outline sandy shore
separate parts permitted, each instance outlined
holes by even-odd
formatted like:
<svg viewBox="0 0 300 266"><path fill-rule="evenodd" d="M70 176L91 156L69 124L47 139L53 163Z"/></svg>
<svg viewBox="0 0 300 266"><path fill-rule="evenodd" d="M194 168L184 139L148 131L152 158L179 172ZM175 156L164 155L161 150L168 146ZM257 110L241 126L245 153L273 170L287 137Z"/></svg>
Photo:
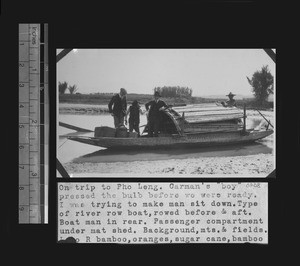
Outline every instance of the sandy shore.
<svg viewBox="0 0 300 266"><path fill-rule="evenodd" d="M115 162L113 163L76 163L72 162L64 164L67 171L71 174L79 175L77 174L100 173L101 176L106 175L137 176L135 175L144 176L178 176L178 177L186 175L197 177L213 177L225 175L228 176L265 177L274 170L274 156L271 154L259 154L255 155L226 157L213 157L201 158L179 159L152 161Z"/></svg>

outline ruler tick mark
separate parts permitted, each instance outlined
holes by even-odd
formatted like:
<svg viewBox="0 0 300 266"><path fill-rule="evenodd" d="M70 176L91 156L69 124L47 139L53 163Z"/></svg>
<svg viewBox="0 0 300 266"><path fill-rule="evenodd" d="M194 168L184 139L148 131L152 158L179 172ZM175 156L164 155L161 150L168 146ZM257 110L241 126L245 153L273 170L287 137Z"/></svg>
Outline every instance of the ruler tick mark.
<svg viewBox="0 0 300 266"><path fill-rule="evenodd" d="M24 136L19 136L19 146L23 146L25 163L19 164L19 177L27 177L25 184L27 194L29 192L27 199L21 198L19 203L19 207L24 206L29 206L19 212L25 214L19 217L19 223L35 223L44 222L43 218L40 219L39 215L43 216L42 208L44 207L43 201L46 199L40 198L44 196L42 181L45 177L41 171L42 163L42 157L38 155L41 151L40 149L44 144L44 140L39 130L41 126L40 116L44 115L44 106L43 100L47 107L46 99L43 93L47 93L47 91L43 92L43 87L48 80L43 80L42 74L47 75L48 62L47 44L40 40L46 32L47 27L43 24L25 24L19 28L19 53L22 57L19 61L19 77L23 75L27 79L23 82L19 80L20 85L19 90L19 99L23 101L23 107L21 101L19 108L19 123L20 127L19 132L27 136L24 142ZM25 33L29 39L23 41ZM33 38L37 38L35 44ZM47 84L45 90L49 89ZM20 195L24 194L21 190ZM25 143L28 139L29 143ZM28 204L28 196L30 200ZM24 99L24 92L26 96Z"/></svg>

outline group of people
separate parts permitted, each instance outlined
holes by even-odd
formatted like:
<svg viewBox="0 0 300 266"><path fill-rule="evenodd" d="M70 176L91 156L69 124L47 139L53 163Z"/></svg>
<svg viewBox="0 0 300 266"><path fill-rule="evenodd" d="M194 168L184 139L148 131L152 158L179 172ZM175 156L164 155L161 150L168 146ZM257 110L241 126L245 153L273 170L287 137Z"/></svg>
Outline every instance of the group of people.
<svg viewBox="0 0 300 266"><path fill-rule="evenodd" d="M110 101L108 105L109 111L112 115L114 119L114 124L115 128L122 126L127 125L127 118L129 114L129 132L133 132L134 129L140 137L139 123L140 125L140 114L144 113L141 108L137 100L133 101L131 106L127 110L127 101L126 97L127 93L126 89L121 88L119 93L113 96ZM159 92L155 91L153 100L145 104L146 112L148 112L148 135L151 137L158 137L158 134L161 121L161 111L169 108L167 104L162 100ZM220 103L225 107L236 107L236 101L232 98L236 95L230 92L227 96L229 97L229 100L225 102Z"/></svg>
<svg viewBox="0 0 300 266"><path fill-rule="evenodd" d="M140 125L140 114L144 113L141 108L137 100L133 101L131 106L127 109L127 98L126 100L127 91L123 88L121 88L119 93L113 96L108 105L109 111L112 115L114 119L114 124L115 128L122 126L127 123L127 119L129 114L129 132L133 132L134 129L140 136L139 123ZM151 137L158 137L159 128L161 121L161 111L167 109L168 105L162 100L160 100L161 96L158 91L155 91L153 100L145 104L146 112L148 112L148 135Z"/></svg>

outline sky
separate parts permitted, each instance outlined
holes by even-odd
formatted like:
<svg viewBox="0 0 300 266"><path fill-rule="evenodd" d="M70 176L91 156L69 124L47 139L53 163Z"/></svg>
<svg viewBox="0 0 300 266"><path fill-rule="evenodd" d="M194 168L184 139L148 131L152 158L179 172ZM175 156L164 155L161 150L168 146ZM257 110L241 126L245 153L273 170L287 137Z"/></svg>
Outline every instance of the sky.
<svg viewBox="0 0 300 266"><path fill-rule="evenodd" d="M121 87L127 89L128 93L133 93L152 94L154 87L171 86L182 86L192 88L193 92L192 96L196 96L225 95L231 92L235 94L248 96L252 94L251 87L248 82L246 76L251 78L254 72L261 69L263 65L268 65L271 73L275 77L275 64L263 49L78 49L71 52L58 62L57 67L57 83L66 81L70 85L78 85L78 93L95 93L99 92L118 93ZM62 49L57 49L58 54Z"/></svg>

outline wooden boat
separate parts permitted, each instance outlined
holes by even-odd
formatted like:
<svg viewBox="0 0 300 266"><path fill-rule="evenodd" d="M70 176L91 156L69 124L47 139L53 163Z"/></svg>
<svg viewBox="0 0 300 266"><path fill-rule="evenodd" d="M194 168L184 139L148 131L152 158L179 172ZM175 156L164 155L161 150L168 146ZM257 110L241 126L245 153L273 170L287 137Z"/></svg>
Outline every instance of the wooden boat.
<svg viewBox="0 0 300 266"><path fill-rule="evenodd" d="M129 149L144 148L188 147L202 146L225 145L252 142L266 137L272 134L273 130L267 128L263 130L246 129L246 113L236 107L231 108L220 106L212 105L197 105L174 107L168 109L162 112L162 120L159 137L148 137L148 135L143 135L139 138L125 137L99 137L95 135L94 137L76 136L69 137L70 140L101 147L107 148L122 149L127 148ZM147 125L143 133L147 133ZM242 118L245 121L242 123Z"/></svg>
<svg viewBox="0 0 300 266"><path fill-rule="evenodd" d="M97 146L108 148L130 148L153 147L158 147L163 148L167 146L179 147L190 146L201 146L224 145L242 143L250 142L258 140L266 137L272 134L274 130L268 130L264 131L247 131L245 135L238 131L234 132L225 132L207 133L187 134L184 136L177 135L167 136L152 138L143 136L139 138L122 138L100 137L101 138L93 137L86 137L82 136L78 137L69 137L70 140L92 145Z"/></svg>

